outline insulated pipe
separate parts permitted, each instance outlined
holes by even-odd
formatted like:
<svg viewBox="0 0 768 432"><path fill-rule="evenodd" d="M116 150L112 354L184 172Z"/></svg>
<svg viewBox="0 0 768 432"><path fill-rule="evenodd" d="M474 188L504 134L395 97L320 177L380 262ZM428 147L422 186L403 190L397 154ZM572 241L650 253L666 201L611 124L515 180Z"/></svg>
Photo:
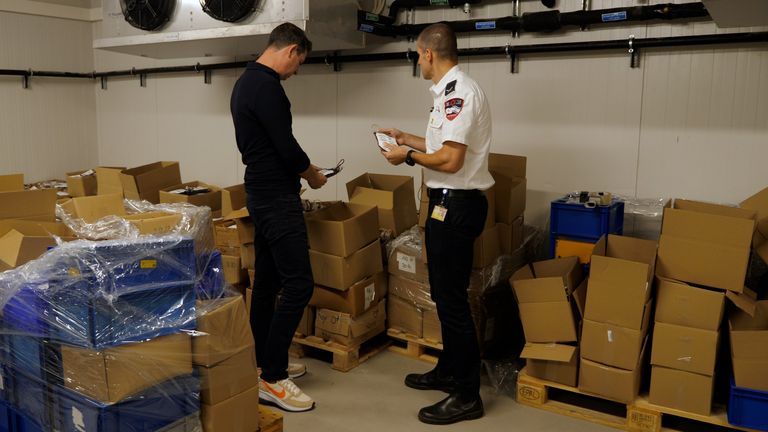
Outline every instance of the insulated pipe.
<svg viewBox="0 0 768 432"><path fill-rule="evenodd" d="M466 4L477 4L481 2L481 0L408 0L396 0L390 5L389 16L395 19L400 9L407 8L437 6L452 6L450 7L463 6Z"/></svg>

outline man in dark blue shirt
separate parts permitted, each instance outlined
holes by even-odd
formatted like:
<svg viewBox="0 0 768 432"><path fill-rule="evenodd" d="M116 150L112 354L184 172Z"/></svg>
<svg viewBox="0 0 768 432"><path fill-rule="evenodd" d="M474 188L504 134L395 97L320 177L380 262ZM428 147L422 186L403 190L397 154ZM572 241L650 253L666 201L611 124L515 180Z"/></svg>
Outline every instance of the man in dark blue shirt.
<svg viewBox="0 0 768 432"><path fill-rule="evenodd" d="M304 310L312 295L314 284L309 259L307 234L300 197L300 179L304 178L313 190L321 187L328 181L311 162L292 134L291 106L280 81L295 75L311 49L311 43L302 30L293 24L285 23L275 28L270 35L267 48L255 62L249 64L235 85L231 99L231 111L235 128L237 144L246 168L244 181L247 194L247 208L255 226L255 274L251 310L251 324L256 346L257 361L262 370L260 384L260 398L289 411L305 411L314 408L314 401L294 384L288 374L288 350ZM281 296L276 305L277 293Z"/></svg>

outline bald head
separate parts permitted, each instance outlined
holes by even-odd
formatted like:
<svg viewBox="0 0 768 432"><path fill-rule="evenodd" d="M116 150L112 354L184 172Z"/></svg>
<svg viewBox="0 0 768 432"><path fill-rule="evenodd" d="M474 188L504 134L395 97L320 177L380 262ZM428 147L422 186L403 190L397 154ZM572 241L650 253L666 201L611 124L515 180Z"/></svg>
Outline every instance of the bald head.
<svg viewBox="0 0 768 432"><path fill-rule="evenodd" d="M455 33L447 24L441 23L437 23L429 26L422 31L417 39L417 43L424 49L429 49L441 59L456 62L458 61L457 43Z"/></svg>

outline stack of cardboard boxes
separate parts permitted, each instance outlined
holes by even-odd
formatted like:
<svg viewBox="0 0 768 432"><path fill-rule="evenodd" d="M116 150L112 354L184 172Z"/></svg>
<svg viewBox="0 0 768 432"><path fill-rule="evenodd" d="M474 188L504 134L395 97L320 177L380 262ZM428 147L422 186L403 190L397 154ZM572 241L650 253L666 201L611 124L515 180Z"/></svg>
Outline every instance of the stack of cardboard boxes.
<svg viewBox="0 0 768 432"><path fill-rule="evenodd" d="M316 286L309 306L317 308L314 333L318 337L348 346L357 346L384 331L385 327L385 313L386 275L384 274L378 228L378 210L370 205L340 202L319 210L305 214L310 249L309 253L313 276ZM305 313L304 329L299 331L306 331L312 319L310 310Z"/></svg>
<svg viewBox="0 0 768 432"><path fill-rule="evenodd" d="M527 359L527 373L532 376L570 386L576 386L578 375L579 350L577 345L586 287L581 267L576 256L537 262L523 267L514 273L510 279L518 304L526 343L520 357Z"/></svg>
<svg viewBox="0 0 768 432"><path fill-rule="evenodd" d="M225 281L234 286L248 285L248 270L253 268L255 262L243 262L241 245L253 245L253 232L246 207L246 196L243 183L221 189L221 211L223 218L214 223L216 249L221 250Z"/></svg>
<svg viewBox="0 0 768 432"><path fill-rule="evenodd" d="M627 403L634 401L639 392L646 349L652 304L652 287L657 246L655 241L612 235L602 237L596 244L592 254L581 343L581 362L579 384L580 390L614 400Z"/></svg>

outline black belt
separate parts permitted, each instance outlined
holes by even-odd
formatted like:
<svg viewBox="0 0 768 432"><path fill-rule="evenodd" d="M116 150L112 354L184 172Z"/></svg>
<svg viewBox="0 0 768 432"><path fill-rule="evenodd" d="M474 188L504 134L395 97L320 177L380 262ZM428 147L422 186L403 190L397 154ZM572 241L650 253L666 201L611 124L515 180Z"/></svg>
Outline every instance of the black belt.
<svg viewBox="0 0 768 432"><path fill-rule="evenodd" d="M484 196L484 191L477 189L472 189L466 190L458 189L428 188L428 196L432 199L437 199L445 196L449 198L453 197L456 198L478 198Z"/></svg>

